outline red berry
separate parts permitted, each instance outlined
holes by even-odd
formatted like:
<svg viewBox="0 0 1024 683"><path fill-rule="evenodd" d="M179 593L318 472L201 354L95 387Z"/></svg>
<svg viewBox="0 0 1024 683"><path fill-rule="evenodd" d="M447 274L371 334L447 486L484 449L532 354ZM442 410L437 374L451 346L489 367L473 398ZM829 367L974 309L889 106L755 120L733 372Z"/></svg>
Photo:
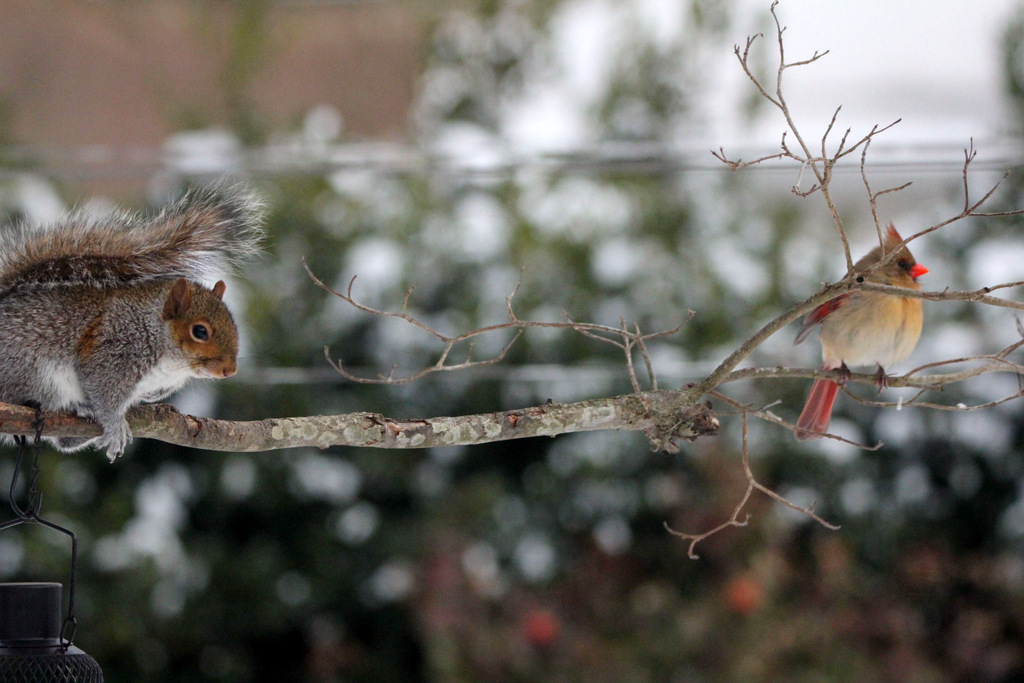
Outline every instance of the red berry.
<svg viewBox="0 0 1024 683"><path fill-rule="evenodd" d="M762 584L754 578L749 576L740 576L732 579L726 584L723 594L723 600L727 609L740 614L748 614L760 607L764 599L764 590Z"/></svg>
<svg viewBox="0 0 1024 683"><path fill-rule="evenodd" d="M546 647L552 645L558 638L560 634L560 625L558 617L551 610L541 609L534 609L527 613L523 622L523 634L527 642L538 647Z"/></svg>

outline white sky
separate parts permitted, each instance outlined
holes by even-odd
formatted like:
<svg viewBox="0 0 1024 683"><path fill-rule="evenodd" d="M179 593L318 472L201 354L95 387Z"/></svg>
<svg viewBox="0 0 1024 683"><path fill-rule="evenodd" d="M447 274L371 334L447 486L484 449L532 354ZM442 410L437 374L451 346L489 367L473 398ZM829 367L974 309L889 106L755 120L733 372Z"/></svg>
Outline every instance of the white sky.
<svg viewBox="0 0 1024 683"><path fill-rule="evenodd" d="M902 117L902 123L885 136L886 142L936 142L964 146L972 135L976 141L1004 134L1007 120L1001 79L1000 48L1004 28L1020 5L1019 0L984 0L976 3L962 0L859 0L852 2L833 0L783 0L776 10L784 27L787 61L803 60L818 50L830 53L814 65L788 70L785 92L798 124L806 120L808 130L819 130L839 104L844 106L838 123L841 130L853 125L855 134ZM715 59L714 66L726 84L715 104L722 137L727 140L777 143L781 130L777 119L766 117L765 127L753 134L727 113L736 109L732 99L746 83L729 45L723 45L721 59ZM735 41L741 44L748 33L755 32L770 3L763 0L740 0L743 7ZM775 47L775 35L764 36Z"/></svg>
<svg viewBox="0 0 1024 683"><path fill-rule="evenodd" d="M1008 122L1001 78L1000 50L1003 30L1023 0L781 0L777 13L786 29L787 62L807 59L817 50L830 52L815 64L787 70L784 91L799 128L811 137L818 137L838 105L844 106L836 126L839 134L850 126L855 140L867 133L874 124L885 125L899 118L902 122L875 142L876 147L914 143L920 144L940 144L944 150L963 150L972 137L983 154L985 140L996 140L1007 133ZM586 103L593 101L613 67L617 49L633 30L670 42L681 30L681 0L574 0L561 6L552 26L561 69L533 81L521 101L509 103L503 113L506 133L513 147L523 152L572 148L594 142L594 131L588 129ZM777 146L785 123L777 115L765 114L753 125L742 117L743 105L753 92L733 53L733 45L745 43L746 36L768 28L770 0L737 0L736 20L717 44L705 45L705 64L713 90L705 103L707 127L681 145L697 149ZM771 74L777 61L775 34L767 32L758 56L760 68Z"/></svg>

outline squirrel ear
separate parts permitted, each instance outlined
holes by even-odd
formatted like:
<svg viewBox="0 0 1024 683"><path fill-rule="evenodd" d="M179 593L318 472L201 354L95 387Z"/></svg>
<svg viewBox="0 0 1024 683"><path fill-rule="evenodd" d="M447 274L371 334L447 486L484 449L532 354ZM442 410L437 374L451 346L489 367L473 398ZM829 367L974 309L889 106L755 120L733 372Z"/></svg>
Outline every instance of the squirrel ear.
<svg viewBox="0 0 1024 683"><path fill-rule="evenodd" d="M183 311L189 308L191 304L191 292L188 286L188 282L183 278L179 278L173 285L166 299L163 310L163 320L169 320L179 317Z"/></svg>
<svg viewBox="0 0 1024 683"><path fill-rule="evenodd" d="M226 289L226 285L224 281L220 279L214 286L212 290L213 294L219 299L223 299L223 295Z"/></svg>

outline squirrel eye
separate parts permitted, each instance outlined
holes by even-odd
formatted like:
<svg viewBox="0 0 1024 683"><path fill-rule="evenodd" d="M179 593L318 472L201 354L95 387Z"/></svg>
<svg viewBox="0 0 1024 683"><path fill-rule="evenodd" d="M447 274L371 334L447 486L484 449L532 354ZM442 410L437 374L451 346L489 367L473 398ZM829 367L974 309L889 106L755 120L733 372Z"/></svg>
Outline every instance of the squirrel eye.
<svg viewBox="0 0 1024 683"><path fill-rule="evenodd" d="M192 326L191 331L191 335L195 341L208 341L210 337L209 330L205 324L197 323Z"/></svg>

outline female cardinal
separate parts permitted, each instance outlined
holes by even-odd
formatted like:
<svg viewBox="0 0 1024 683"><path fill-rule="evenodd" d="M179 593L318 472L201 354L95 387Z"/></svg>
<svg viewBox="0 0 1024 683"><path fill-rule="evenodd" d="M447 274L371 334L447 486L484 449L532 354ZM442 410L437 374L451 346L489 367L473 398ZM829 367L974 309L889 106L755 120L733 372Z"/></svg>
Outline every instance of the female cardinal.
<svg viewBox="0 0 1024 683"><path fill-rule="evenodd" d="M823 359L822 369L849 372L847 365L877 365L880 388L885 382L883 366L903 360L912 352L921 334L923 316L921 300L867 291L853 291L826 302L808 314L793 344L801 343L818 323L822 325L820 336ZM795 435L798 440L821 437L827 429L840 384L828 379L818 378L814 382L797 424ZM930 271L917 263L905 245L891 261L866 276L865 281L913 289L921 289L916 279ZM882 246L876 247L854 265L854 272L862 272L878 262L903 240L890 223Z"/></svg>

